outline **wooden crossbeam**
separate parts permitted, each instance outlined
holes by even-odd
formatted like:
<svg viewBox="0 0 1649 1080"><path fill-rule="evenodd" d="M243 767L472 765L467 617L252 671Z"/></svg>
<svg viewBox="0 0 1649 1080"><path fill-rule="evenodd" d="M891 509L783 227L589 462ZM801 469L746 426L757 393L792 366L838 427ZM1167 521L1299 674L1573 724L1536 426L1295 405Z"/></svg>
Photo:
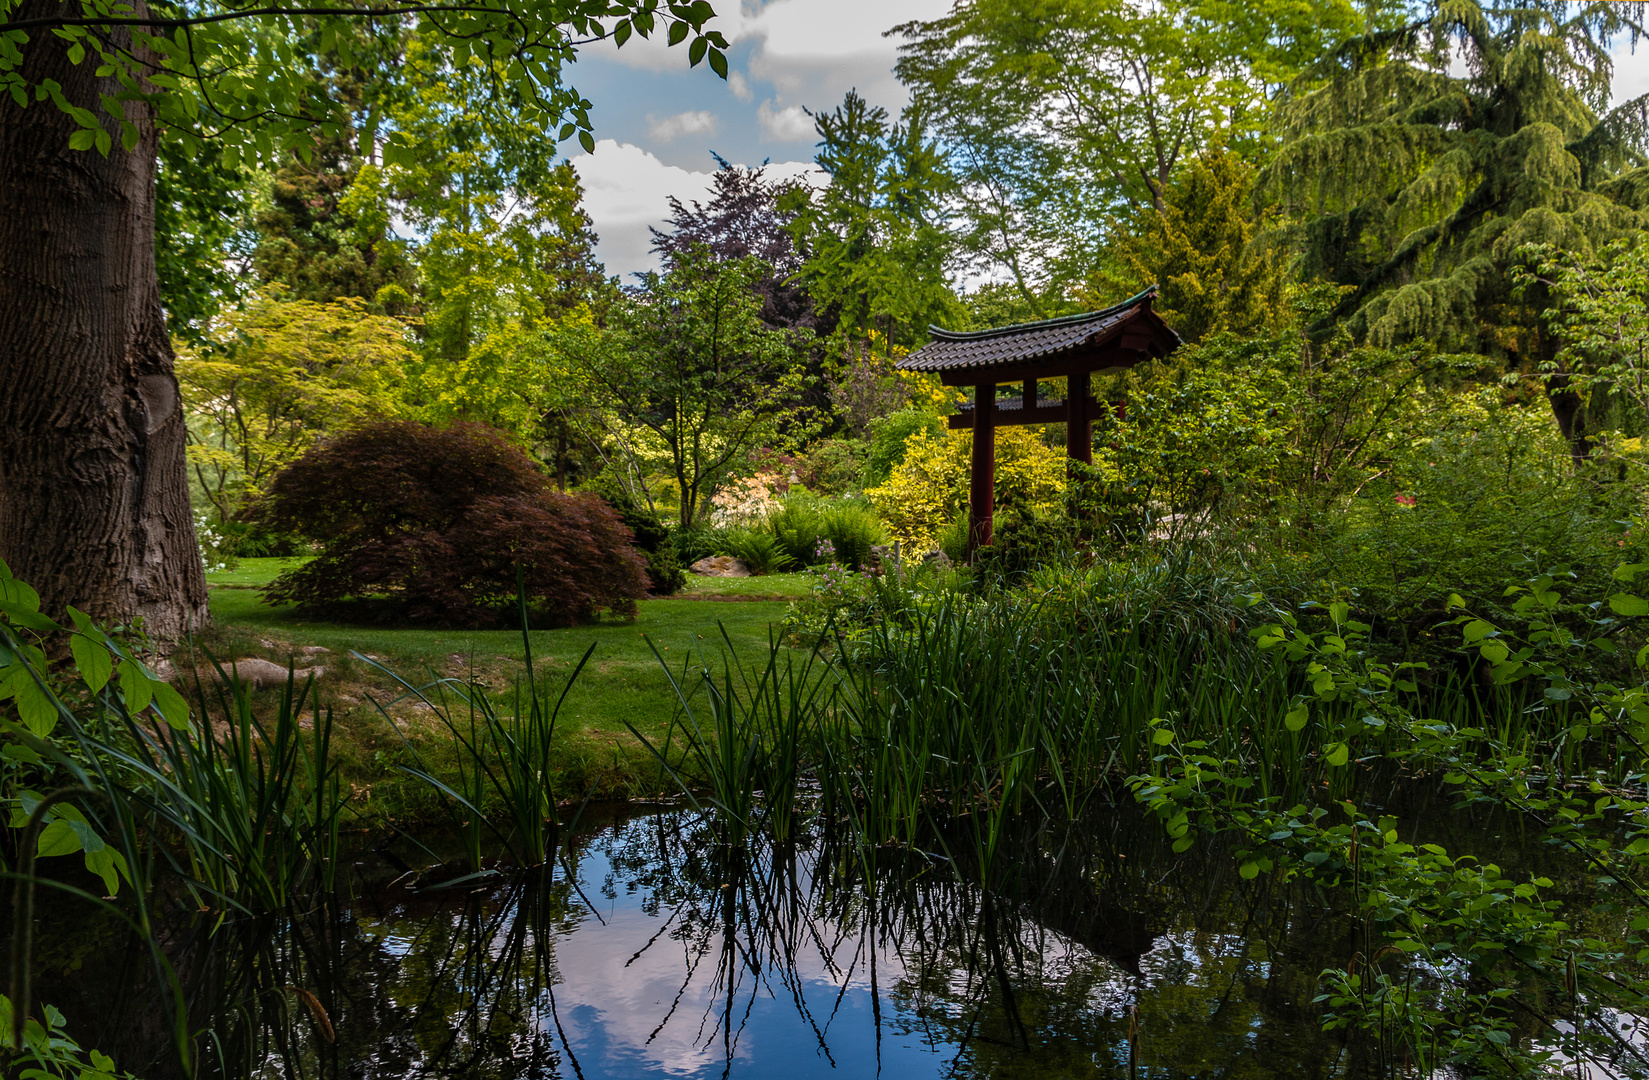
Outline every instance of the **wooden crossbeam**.
<svg viewBox="0 0 1649 1080"><path fill-rule="evenodd" d="M993 427L1001 427L1022 425L1067 423L1069 414L1065 402L1057 401L1050 404L1040 405L1032 409L992 409ZM947 424L951 430L972 430L974 426L974 410L950 414ZM1091 421L1104 415L1110 405L1089 397L1086 417Z"/></svg>

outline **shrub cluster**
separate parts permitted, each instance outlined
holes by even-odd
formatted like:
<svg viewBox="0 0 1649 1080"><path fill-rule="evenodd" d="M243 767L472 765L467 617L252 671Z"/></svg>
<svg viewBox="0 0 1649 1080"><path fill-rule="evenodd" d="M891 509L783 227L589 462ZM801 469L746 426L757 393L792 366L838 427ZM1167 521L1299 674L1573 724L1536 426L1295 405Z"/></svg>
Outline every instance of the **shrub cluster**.
<svg viewBox="0 0 1649 1080"><path fill-rule="evenodd" d="M256 513L271 529L293 532L319 545L319 557L277 579L265 592L270 602L294 602L319 611L375 612L382 618L446 625L491 626L511 622L519 571L535 622L560 626L592 618L604 609L629 618L648 589L647 566L618 514L598 496L558 494L527 454L485 425L461 423L440 427L399 420L364 425L315 446L276 477Z"/></svg>

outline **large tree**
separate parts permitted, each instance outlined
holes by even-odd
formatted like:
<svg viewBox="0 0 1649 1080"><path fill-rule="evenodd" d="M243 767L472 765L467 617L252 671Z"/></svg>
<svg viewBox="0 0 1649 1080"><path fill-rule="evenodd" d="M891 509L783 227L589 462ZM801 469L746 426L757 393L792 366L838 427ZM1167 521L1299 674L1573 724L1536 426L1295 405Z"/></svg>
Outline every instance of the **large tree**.
<svg viewBox="0 0 1649 1080"><path fill-rule="evenodd" d="M1158 205L1182 161L1218 143L1244 154L1264 151L1272 99L1296 76L1355 30L1361 20L1354 0L1255 0L1237 5L1222 0L959 0L945 17L896 27L905 42L896 69L956 175L962 244L983 270L1010 276L1035 315L1051 315L1043 300L1087 272L1112 214L1126 208Z"/></svg>
<svg viewBox="0 0 1649 1080"><path fill-rule="evenodd" d="M1548 371L1553 412L1579 458L1588 447L1582 398L1563 371L1563 336L1542 319L1553 298L1538 282L1526 288L1521 274L1530 245L1548 244L1583 255L1644 226L1649 205L1649 95L1609 109L1613 69L1611 45L1643 38L1644 3L1548 2L1507 5L1461 0L1438 5L1407 25L1352 40L1325 64L1324 81L1286 104L1283 115L1287 140L1270 167L1266 184L1296 221L1303 273L1349 287L1342 302L1316 328L1325 335L1342 324L1375 345L1424 340L1447 349L1499 355L1513 368Z"/></svg>
<svg viewBox="0 0 1649 1080"><path fill-rule="evenodd" d="M341 137L355 121L327 90L315 57L336 52L344 65L359 26L392 27L450 40L457 63L473 56L498 67L493 85L502 106L543 130L593 147L587 101L560 78L581 43L610 36L618 42L666 28L672 45L691 40L688 57L726 75L725 39L705 26L714 13L705 0L660 5L657 0L454 0L438 4L394 3L359 9L329 5L245 9L217 0L181 7L98 0L0 0L0 379L0 558L39 589L47 611L74 605L110 622L142 619L158 641L170 641L207 620L206 592L188 504L184 424L155 262L156 156L162 137L195 154L215 141L227 167L308 153L316 138ZM367 117L364 126L391 161L410 152L410 138Z"/></svg>

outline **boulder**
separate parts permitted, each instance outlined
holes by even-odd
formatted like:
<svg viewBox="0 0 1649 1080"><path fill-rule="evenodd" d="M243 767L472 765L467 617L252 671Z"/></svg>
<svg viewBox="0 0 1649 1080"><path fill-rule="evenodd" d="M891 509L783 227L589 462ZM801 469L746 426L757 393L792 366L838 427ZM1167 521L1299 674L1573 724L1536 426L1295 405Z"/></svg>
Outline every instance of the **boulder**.
<svg viewBox="0 0 1649 1080"><path fill-rule="evenodd" d="M264 689L284 686L288 677L288 667L261 658L243 658L224 665L225 671L237 677L239 681L253 689ZM325 674L325 668L317 667L298 668L291 672L297 684L301 685L305 679L312 676L317 679Z"/></svg>
<svg viewBox="0 0 1649 1080"><path fill-rule="evenodd" d="M934 565L941 569L948 569L952 566L951 561L943 551L936 549L923 554L921 561L923 565Z"/></svg>
<svg viewBox="0 0 1649 1080"><path fill-rule="evenodd" d="M695 562L688 568L691 572L705 576L742 578L753 576L747 565L735 557L727 555L715 555L702 558Z"/></svg>

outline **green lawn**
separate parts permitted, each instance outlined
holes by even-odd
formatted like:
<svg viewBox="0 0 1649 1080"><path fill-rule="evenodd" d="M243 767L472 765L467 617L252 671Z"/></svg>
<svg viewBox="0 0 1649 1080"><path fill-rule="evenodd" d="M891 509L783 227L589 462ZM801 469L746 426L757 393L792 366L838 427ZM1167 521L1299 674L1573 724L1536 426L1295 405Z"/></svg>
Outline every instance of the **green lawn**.
<svg viewBox="0 0 1649 1080"><path fill-rule="evenodd" d="M568 697L562 715L571 748L586 758L586 785L621 792L638 750L626 722L649 735L662 733L679 707L649 639L679 677L686 663L722 669L729 639L741 663L759 665L765 660L770 634L777 634L788 601L768 598L802 596L812 582L805 574L738 579L694 578L680 597L643 600L634 623L608 619L595 624L530 634L539 671L561 680L593 642L595 653ZM258 656L284 663L304 646L321 646L332 652L312 659L298 654L297 664L318 663L330 669L320 682L323 701L333 704L345 732L360 735L358 781L366 782L366 763L395 739L367 697L386 702L393 694L393 683L370 665L350 658L351 650L376 659L416 684L428 681L432 669L439 676L480 676L489 687L506 690L524 669L521 632L401 628L318 621L287 607L268 607L254 586L270 581L294 559L242 559L235 570L208 576L214 627L204 642L220 658Z"/></svg>

